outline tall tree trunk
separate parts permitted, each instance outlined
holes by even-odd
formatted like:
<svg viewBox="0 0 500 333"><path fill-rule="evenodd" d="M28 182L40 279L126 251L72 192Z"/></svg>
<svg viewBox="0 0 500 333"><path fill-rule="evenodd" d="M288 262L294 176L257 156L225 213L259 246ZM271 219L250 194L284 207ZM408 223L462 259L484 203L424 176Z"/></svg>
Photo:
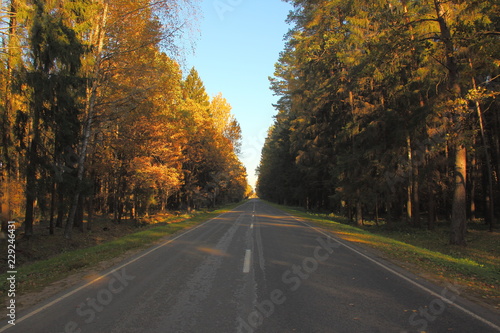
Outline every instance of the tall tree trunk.
<svg viewBox="0 0 500 333"><path fill-rule="evenodd" d="M133 220L137 219L136 218L137 204L137 195L134 193L133 192L132 199L130 214L130 218Z"/></svg>
<svg viewBox="0 0 500 333"><path fill-rule="evenodd" d="M119 223L121 222L121 218L122 202L123 201L122 196L121 185L122 181L120 177L118 180L117 188L115 193L113 207L114 205L114 223L120 224Z"/></svg>
<svg viewBox="0 0 500 333"><path fill-rule="evenodd" d="M362 204L361 202L357 202L356 205L356 222L357 226L363 226L363 221L364 223L363 216Z"/></svg>
<svg viewBox="0 0 500 333"><path fill-rule="evenodd" d="M84 225L83 221L84 215L84 209L85 199L83 195L80 195L79 198L77 210L75 216L75 221L74 226L78 228L81 232L84 232Z"/></svg>
<svg viewBox="0 0 500 333"><path fill-rule="evenodd" d="M86 229L89 231L93 230L92 229L94 212L94 195L91 195L88 199L87 218L87 225Z"/></svg>
<svg viewBox="0 0 500 333"><path fill-rule="evenodd" d="M490 203L490 197L487 192L484 195L483 208L484 220L486 225L490 226L490 232L491 230L492 223L491 218L493 217L494 219L494 212L492 217L489 210L494 206L496 206L494 204ZM482 165L482 170L479 170L481 175L481 183L483 187L483 189L487 189L488 187L488 174L487 176L488 171L485 164Z"/></svg>
<svg viewBox="0 0 500 333"><path fill-rule="evenodd" d="M419 188L418 171L418 167L414 165L413 172L413 176L412 197L412 225L415 227L421 227L420 216L420 205Z"/></svg>
<svg viewBox="0 0 500 333"><path fill-rule="evenodd" d="M450 237L450 244L465 246L466 244L467 220L466 206L467 202L466 194L467 174L467 151L464 145L460 145L456 148L455 163L455 179L452 212L451 230Z"/></svg>
<svg viewBox="0 0 500 333"><path fill-rule="evenodd" d="M468 215L470 220L475 220L476 216L476 196L477 182L476 178L478 173L479 173L477 162L475 155L471 158L469 170L470 168L469 183L469 188L470 188L469 192L470 194L469 203L468 208L469 206Z"/></svg>
<svg viewBox="0 0 500 333"><path fill-rule="evenodd" d="M57 196L56 185L56 181L54 178L52 182L51 195L50 211L49 224L49 235L53 235L55 231L55 223L54 219L55 211L55 207L57 203L56 196Z"/></svg>
<svg viewBox="0 0 500 333"><path fill-rule="evenodd" d="M87 200L87 223L86 228L89 232L92 228L93 219L94 213L94 206L96 190L97 185L97 181L95 172L92 172L91 178L93 182L93 185L91 193L88 197Z"/></svg>
<svg viewBox="0 0 500 333"><path fill-rule="evenodd" d="M25 218L24 224L25 232L25 237L29 237L33 235L34 207L35 202L37 195L37 179L36 175L37 171L37 164L38 160L37 155L37 149L39 138L38 120L38 116L35 116L33 121L34 133L30 146L28 154L28 163L26 177L26 195Z"/></svg>
<svg viewBox="0 0 500 333"><path fill-rule="evenodd" d="M486 200L487 202L487 216L486 220L490 221L489 222L490 230L492 232L494 228L495 218L494 213L495 209L494 206L493 173L491 161L490 149L485 129L485 124L481 104L476 99L475 104L478 117L480 129L484 152L487 171L488 183L488 191ZM473 89L477 89L477 85L474 77L472 78ZM471 69L473 66L472 61L469 58L469 62Z"/></svg>
<svg viewBox="0 0 500 333"><path fill-rule="evenodd" d="M496 112L495 118L493 122L494 123L492 136L493 148L495 152L495 157L492 158L492 164L494 168L495 175L494 180L495 178L496 193L500 194L500 112ZM495 204L496 216L500 216L500 195L497 195Z"/></svg>
<svg viewBox="0 0 500 333"><path fill-rule="evenodd" d="M428 230L434 230L436 219L436 201L435 203L436 198L434 190L432 184L429 183L428 186Z"/></svg>
<svg viewBox="0 0 500 333"><path fill-rule="evenodd" d="M406 207L407 213L407 220L408 224L413 222L412 216L413 208L412 210L413 184L413 161L412 156L411 139L409 133L407 133L407 146L408 166L409 170L408 174L409 176L407 190L407 203Z"/></svg>
<svg viewBox="0 0 500 333"><path fill-rule="evenodd" d="M358 196L356 204L356 222L357 226L362 226L364 221L363 218L363 207L362 203L360 199L360 191L358 188L357 192L357 196Z"/></svg>
<svg viewBox="0 0 500 333"><path fill-rule="evenodd" d="M419 156L420 152L410 147L411 151L410 152L412 158L410 162L411 164L411 222L412 226L417 227L421 227L420 217L420 213L419 178L419 166L420 160L424 156Z"/></svg>
<svg viewBox="0 0 500 333"><path fill-rule="evenodd" d="M100 81L103 53L104 40L108 14L108 4L104 3L103 13L101 17L101 20L96 30L97 31L98 47L95 55L96 59L96 63L92 74L94 76L87 91L86 118L84 125L83 136L80 146L78 160L78 165L76 185L71 207L65 229L64 235L66 239L71 239L75 216L78 205L81 189L80 189L84 174L86 157L89 141L91 135L98 89Z"/></svg>
<svg viewBox="0 0 500 333"><path fill-rule="evenodd" d="M34 210L34 206L37 195L37 182L38 158L38 146L40 142L40 118L43 101L41 99L42 93L40 90L40 86L41 82L37 82L39 78L37 74L42 74L40 73L32 74L38 78L31 77L33 81L32 84L34 89L33 94L33 100L32 107L33 111L32 136L27 157L28 163L26 171L26 195L25 218L24 224L25 232L25 237L30 238L33 234Z"/></svg>
<svg viewBox="0 0 500 333"><path fill-rule="evenodd" d="M467 169L467 151L463 143L464 135L463 130L459 130L456 140L455 149L455 155L454 174L455 180L453 197L451 222L450 243L464 246L466 245L467 217L467 197L466 193ZM455 53L456 52L451 31L447 22L448 11L444 7L445 2L438 0L434 0L434 4L438 23L440 28L440 35L446 56L446 67L448 74L448 80L447 85L452 101L461 97L461 88L459 82L459 69ZM454 122L459 122L460 116L458 113L462 111L457 107Z"/></svg>
<svg viewBox="0 0 500 333"><path fill-rule="evenodd" d="M58 201L57 199L58 204L58 208L56 224L55 223L56 228L61 228L63 227L63 223L65 211L64 200L64 187L63 183L59 182L57 187Z"/></svg>
<svg viewBox="0 0 500 333"><path fill-rule="evenodd" d="M166 195L164 195L162 190L158 191L159 193L160 206L160 210L163 214L165 211L166 203L165 196Z"/></svg>
<svg viewBox="0 0 500 333"><path fill-rule="evenodd" d="M124 208L123 200L120 200L118 204L118 208L117 223L120 224L122 220Z"/></svg>
<svg viewBox="0 0 500 333"><path fill-rule="evenodd" d="M347 202L347 214L348 220L350 223L353 222L353 218L351 202L350 200L348 201Z"/></svg>

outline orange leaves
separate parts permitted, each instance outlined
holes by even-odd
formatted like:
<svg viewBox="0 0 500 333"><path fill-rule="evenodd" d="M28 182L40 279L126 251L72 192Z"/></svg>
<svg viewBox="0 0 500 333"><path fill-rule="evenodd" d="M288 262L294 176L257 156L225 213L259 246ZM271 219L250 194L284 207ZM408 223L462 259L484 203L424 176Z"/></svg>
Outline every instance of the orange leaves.
<svg viewBox="0 0 500 333"><path fill-rule="evenodd" d="M241 136L241 131L237 122L231 113L231 106L220 94L209 100L202 82L195 69L192 69L182 85L184 100L181 106L184 116L184 122L187 138L186 146L183 152L183 164L185 184L182 190L188 202L192 202L196 205L210 205L229 200L238 200L244 197L247 185L246 172L237 157Z"/></svg>
<svg viewBox="0 0 500 333"><path fill-rule="evenodd" d="M182 184L182 175L178 169L164 164L159 164L155 163L153 158L145 157L135 157L131 166L133 174L134 173L136 181L136 186L139 186L154 189L167 189L171 190L178 189Z"/></svg>

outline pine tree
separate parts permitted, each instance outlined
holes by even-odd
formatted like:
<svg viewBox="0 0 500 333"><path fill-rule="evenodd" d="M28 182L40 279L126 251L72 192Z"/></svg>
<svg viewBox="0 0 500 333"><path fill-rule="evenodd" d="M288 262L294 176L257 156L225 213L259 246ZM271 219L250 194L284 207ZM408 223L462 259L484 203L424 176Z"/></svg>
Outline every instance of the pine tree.
<svg viewBox="0 0 500 333"><path fill-rule="evenodd" d="M487 82L498 75L498 49L494 41L498 34L498 6L492 2L448 1L411 2L405 0L384 2L359 0L349 2L296 0L289 20L296 25L287 36L287 43L270 84L280 99L277 105L281 125L285 125L290 143L288 154L296 167L306 175L298 183L303 201L310 205L344 211L350 216L355 206L359 224L365 211L385 212L388 221L399 220L404 209L412 226L420 227L421 210L424 204L428 205L430 228L438 213L452 212L453 225L450 242L465 245L468 198L471 190L467 188L467 176L472 175L471 183L482 182L467 170L467 149L475 156L474 145L483 140L482 151L488 155L488 122L484 119L481 102L493 102L496 86L490 83L479 86L476 82ZM260 167L259 187L262 195L267 185L262 181L274 168L273 155L280 151L279 145L266 144ZM487 155L482 178L489 179L493 172ZM284 182L273 185L277 194L289 185ZM452 187L455 194L435 204L437 196L443 198ZM274 142L276 123L268 138L269 142ZM450 178L451 165L455 165L454 180ZM496 144L496 156L500 156L500 145ZM490 116L489 123L494 124L499 121ZM489 136L498 142L497 132ZM491 194L482 197L491 202ZM280 166L288 171L292 166ZM473 132L477 127L480 138ZM493 193L492 189L481 193Z"/></svg>
<svg viewBox="0 0 500 333"><path fill-rule="evenodd" d="M42 127L53 120L58 127L54 131L60 136L62 130L70 130L78 120L74 114L76 110L75 99L71 96L74 92L74 88L79 89L83 85L75 78L80 66L80 59L84 50L75 33L63 20L63 13L44 1L34 0L32 24L29 37L32 60L27 76L27 82L31 89L31 98L30 105L32 117L32 132L27 157L28 163L26 173L26 201L25 236L30 237L33 233L34 203L39 194L39 183L37 174L41 165L42 158L42 140L41 135Z"/></svg>

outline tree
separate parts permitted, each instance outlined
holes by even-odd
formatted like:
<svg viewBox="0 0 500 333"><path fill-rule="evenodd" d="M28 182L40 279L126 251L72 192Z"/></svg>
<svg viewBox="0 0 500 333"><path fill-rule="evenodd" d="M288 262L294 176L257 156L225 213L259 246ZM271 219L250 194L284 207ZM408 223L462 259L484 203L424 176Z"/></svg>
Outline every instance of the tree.
<svg viewBox="0 0 500 333"><path fill-rule="evenodd" d="M0 106L0 148L1 152L0 157L0 218L5 221L11 221L14 211L20 210L13 207L21 205L14 200L15 192L14 188L18 187L21 179L14 179L19 177L14 176L19 167L18 155L15 152L15 140L14 136L15 112L17 105L21 100L20 95L15 87L16 83L14 79L15 73L19 73L22 65L21 50L21 36L25 35L24 23L26 11L21 2L16 0L4 1L0 10L2 27L1 31L2 51L0 55L1 59L1 81L3 89L0 94L2 102Z"/></svg>
<svg viewBox="0 0 500 333"><path fill-rule="evenodd" d="M81 65L80 60L84 50L74 31L64 23L62 8L51 7L49 2L34 0L33 5L34 12L29 36L31 59L31 64L27 71L27 82L31 90L30 104L32 121L31 128L31 135L27 158L28 163L26 173L26 201L25 236L29 237L33 234L34 202L38 195L38 182L37 175L41 159L42 141L41 133L43 125L48 122L51 117L60 117L64 119L65 115L60 116L56 113L73 113L76 107L74 98L71 96L75 90L81 89L81 83L76 76ZM64 122L59 122L60 126L70 128L77 120L77 116ZM60 128L55 131L61 133Z"/></svg>
<svg viewBox="0 0 500 333"><path fill-rule="evenodd" d="M148 65L141 61L138 62L139 66L134 66L134 62L129 62L130 56L137 58L142 52L149 53L159 52L159 47L163 42L163 47L168 48L170 44L180 32L184 23L179 21L180 13L176 1L166 0L151 2L146 0L136 1L123 0L117 1L97 0L102 15L95 16L96 21L92 25L89 41L93 52L87 60L89 65L86 71L89 82L87 89L87 99L85 105L85 118L78 153L79 159L78 163L77 182L70 212L67 222L65 232L66 237L70 239L78 202L85 173L86 159L96 125L95 117L104 117L111 121L119 117L121 112L126 112L136 107L137 103L145 96L142 89L149 89L139 84L140 89L135 89L133 85L126 87L119 82L125 76L146 79L145 73L149 72ZM102 105L110 105L115 107L103 110ZM183 1L187 8L191 6L189 1ZM127 95L116 94L117 90Z"/></svg>
<svg viewBox="0 0 500 333"><path fill-rule="evenodd" d="M101 0L11 0L2 2L0 32L2 47L0 55L0 99L0 214L4 220L22 216L22 200L26 207L24 228L26 237L31 237L36 220L49 220L50 235L63 225L65 238L72 238L74 226L84 230L84 210L88 213L87 226L90 230L93 213L113 214L115 223L119 223L127 212L134 218L172 208L205 207L242 199L247 191L246 171L237 156L241 142L241 130L228 102L220 95L210 99L204 89L202 82L194 67L183 81L180 66L172 57L180 48L179 36L193 22L191 1L163 0L159 1ZM25 195L17 193L21 186L26 188Z"/></svg>
<svg viewBox="0 0 500 333"><path fill-rule="evenodd" d="M277 105L278 117L266 141L259 170L259 194L277 202L284 199L271 193L284 193L288 200L292 197L288 181L277 178L280 172L296 169L303 174L296 182L298 196L295 200L308 208L329 209L344 212L351 218L354 210L359 224L367 212L373 215L385 214L388 221L399 221L404 211L411 226L421 227L420 217L425 203L431 229L437 214L446 215L452 213L452 229L450 242L464 245L468 207L472 199L491 201L492 186L481 184L493 174L487 156L481 177L471 173L467 166L468 157L478 160L476 154L488 154L487 141L497 134L487 138L487 123L479 101L493 101L496 87L488 78L496 78L498 59L498 6L488 1L437 1L411 2L404 0L384 2L294 0L294 10L287 20L296 25L287 35L287 44L276 66L275 76L271 80L271 88L280 98ZM283 154L285 162L281 166L273 157ZM491 130L498 121L490 118ZM489 82L478 87L478 81ZM481 140L483 147L475 151ZM453 196L444 195L453 192Z"/></svg>

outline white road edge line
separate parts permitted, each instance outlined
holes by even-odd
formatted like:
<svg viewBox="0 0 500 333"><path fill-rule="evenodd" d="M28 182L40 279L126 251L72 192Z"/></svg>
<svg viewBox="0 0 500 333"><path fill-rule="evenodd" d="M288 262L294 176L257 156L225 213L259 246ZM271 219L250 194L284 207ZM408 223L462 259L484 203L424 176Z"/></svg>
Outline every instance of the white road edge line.
<svg viewBox="0 0 500 333"><path fill-rule="evenodd" d="M153 248L149 251L144 253L138 257L133 259L105 274L89 282L88 283L65 294L45 305L21 317L16 319L16 325L21 322L39 313L66 298L93 284L135 262L139 260L185 235L217 219L223 215L241 206L239 206L229 211L221 214L197 226L192 228L173 238ZM8 329L14 325L8 324L1 328L0 327L0 332L3 332Z"/></svg>
<svg viewBox="0 0 500 333"><path fill-rule="evenodd" d="M251 261L251 257L252 251L249 249L247 249L245 253L243 269L243 273L249 273L250 271Z"/></svg>
<svg viewBox="0 0 500 333"><path fill-rule="evenodd" d="M290 214L285 212L285 213L293 218L297 221L332 239L336 242L344 246L354 252L358 254L366 259L390 272L403 279L420 289L440 299L444 302L458 309L472 317L495 329L500 331L500 327L486 319L447 299L441 295L407 277L382 263L366 255L354 248L348 245L345 241L341 241L331 234L329 234L318 228L317 228Z"/></svg>

